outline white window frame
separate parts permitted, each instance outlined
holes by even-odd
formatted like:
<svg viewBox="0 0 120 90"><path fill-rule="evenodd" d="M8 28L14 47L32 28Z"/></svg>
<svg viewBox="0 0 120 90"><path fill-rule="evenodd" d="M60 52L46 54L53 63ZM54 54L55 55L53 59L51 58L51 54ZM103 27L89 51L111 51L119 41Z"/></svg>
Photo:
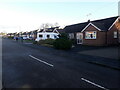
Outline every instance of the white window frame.
<svg viewBox="0 0 120 90"><path fill-rule="evenodd" d="M117 31L114 31L114 38L118 38L118 36L116 35L118 35Z"/></svg>
<svg viewBox="0 0 120 90"><path fill-rule="evenodd" d="M85 39L97 39L97 31L86 31L85 33ZM90 38L86 37L88 35L86 34L90 32L94 32L93 33L95 32L96 36L95 38Z"/></svg>
<svg viewBox="0 0 120 90"><path fill-rule="evenodd" d="M69 37L70 39L74 39L74 33L69 33Z"/></svg>

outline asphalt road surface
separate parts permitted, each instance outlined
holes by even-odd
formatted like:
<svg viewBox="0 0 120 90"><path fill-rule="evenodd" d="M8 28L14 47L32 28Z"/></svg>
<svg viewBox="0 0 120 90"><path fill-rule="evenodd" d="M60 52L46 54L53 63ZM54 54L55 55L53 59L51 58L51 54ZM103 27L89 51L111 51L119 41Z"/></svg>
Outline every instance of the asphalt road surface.
<svg viewBox="0 0 120 90"><path fill-rule="evenodd" d="M3 87L8 88L98 88L108 90L112 88L120 88L120 71L112 69L99 66L81 61L80 62L80 58L71 59L69 58L73 56L67 57L63 57L59 55L59 49L54 55L54 50L50 48L41 46L40 45L38 49L35 45L32 46L37 48L34 48L28 46L30 45L18 42L11 40L7 39L3 39L3 58L2 62L3 74ZM84 58L83 56L82 60Z"/></svg>

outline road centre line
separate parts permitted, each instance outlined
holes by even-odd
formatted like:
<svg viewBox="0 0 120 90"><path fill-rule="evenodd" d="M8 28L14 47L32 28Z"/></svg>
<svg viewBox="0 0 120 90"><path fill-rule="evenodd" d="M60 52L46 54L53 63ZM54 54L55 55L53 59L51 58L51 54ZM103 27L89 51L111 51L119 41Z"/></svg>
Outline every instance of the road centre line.
<svg viewBox="0 0 120 90"><path fill-rule="evenodd" d="M54 65L48 63L37 58L31 55L29 55L30 57L34 59L43 63L49 66L54 67Z"/></svg>
<svg viewBox="0 0 120 90"><path fill-rule="evenodd" d="M80 79L82 80L95 86L105 90L110 90L106 88L97 84L90 81L86 79L82 78Z"/></svg>

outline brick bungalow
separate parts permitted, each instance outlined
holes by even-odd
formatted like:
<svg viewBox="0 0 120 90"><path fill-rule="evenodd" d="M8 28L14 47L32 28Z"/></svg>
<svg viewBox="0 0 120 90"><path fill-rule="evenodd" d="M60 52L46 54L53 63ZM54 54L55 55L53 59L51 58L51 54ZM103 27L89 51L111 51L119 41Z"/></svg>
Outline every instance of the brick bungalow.
<svg viewBox="0 0 120 90"><path fill-rule="evenodd" d="M116 17L113 17L97 20L92 21L88 20L88 22L81 23L67 26L64 28L65 32L69 35L69 38L75 40L76 43L79 44L87 45L98 46L114 45L115 45L119 43L120 41L120 17L118 16L114 16Z"/></svg>

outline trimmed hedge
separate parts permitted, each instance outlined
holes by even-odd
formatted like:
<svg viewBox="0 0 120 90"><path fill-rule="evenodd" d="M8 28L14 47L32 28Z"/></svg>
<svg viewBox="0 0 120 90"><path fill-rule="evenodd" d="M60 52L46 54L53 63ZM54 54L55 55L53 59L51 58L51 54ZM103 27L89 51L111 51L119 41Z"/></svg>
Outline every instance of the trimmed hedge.
<svg viewBox="0 0 120 90"><path fill-rule="evenodd" d="M63 34L59 37L61 38L56 39L53 44L54 48L59 49L66 50L71 49L72 45L72 41L68 39L66 34Z"/></svg>

